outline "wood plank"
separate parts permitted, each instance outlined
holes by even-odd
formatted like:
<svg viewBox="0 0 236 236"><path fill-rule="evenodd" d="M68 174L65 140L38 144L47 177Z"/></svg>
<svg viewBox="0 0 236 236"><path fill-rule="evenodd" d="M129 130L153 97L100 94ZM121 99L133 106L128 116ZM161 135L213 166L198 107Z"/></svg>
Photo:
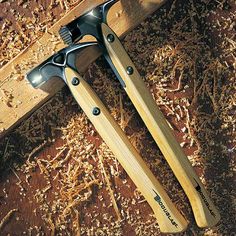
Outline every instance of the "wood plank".
<svg viewBox="0 0 236 236"><path fill-rule="evenodd" d="M78 16L104 1L101 0L90 1L85 0L69 12L55 24L37 41L32 44L11 61L4 66L0 71L0 137L4 136L9 131L44 103L65 85L59 80L51 80L41 89L34 90L26 80L18 79L23 77L27 71L28 71L58 50L65 46L58 36L58 31L61 26L69 22L77 16ZM133 0L128 3L124 1L117 2L111 9L108 15L108 24L112 27L119 37L123 36L136 26L148 16L160 7L166 0L149 0L140 2ZM91 51L86 53L88 58L86 65L95 60L100 54L96 48L91 56ZM82 67L85 66L83 61Z"/></svg>

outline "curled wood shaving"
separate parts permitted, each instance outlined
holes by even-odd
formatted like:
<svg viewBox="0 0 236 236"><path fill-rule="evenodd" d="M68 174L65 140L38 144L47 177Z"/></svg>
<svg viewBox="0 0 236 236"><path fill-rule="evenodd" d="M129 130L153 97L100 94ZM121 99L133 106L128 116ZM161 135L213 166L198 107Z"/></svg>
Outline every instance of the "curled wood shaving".
<svg viewBox="0 0 236 236"><path fill-rule="evenodd" d="M71 211L71 209L72 209L81 203L81 202L86 201L91 194L88 194L88 196L84 195L83 197L78 198L78 194L84 190L90 189L89 188L93 185L98 183L98 181L97 180L93 180L88 183L86 182L81 184L77 186L72 189L73 188L66 190L65 188L61 190L61 192L62 196L66 197L69 201L69 203L66 207L63 212L62 217L66 217Z"/></svg>
<svg viewBox="0 0 236 236"><path fill-rule="evenodd" d="M4 217L1 221L0 224L0 232L8 222L14 213L18 211L18 209L13 209L9 211Z"/></svg>
<svg viewBox="0 0 236 236"><path fill-rule="evenodd" d="M53 223L52 216L50 213L49 215L46 219L49 225L51 231L50 234L51 236L55 236L56 235L55 232L55 224Z"/></svg>
<svg viewBox="0 0 236 236"><path fill-rule="evenodd" d="M76 217L74 221L73 226L75 225L76 226L75 229L76 236L81 236L81 231L80 222L80 218L78 210L74 209L75 213L76 213Z"/></svg>
<svg viewBox="0 0 236 236"><path fill-rule="evenodd" d="M47 177L51 176L50 175L49 172L44 164L42 164L42 160L41 162L39 159L37 160L36 161L39 167L41 174L43 174Z"/></svg>
<svg viewBox="0 0 236 236"><path fill-rule="evenodd" d="M117 216L118 221L121 221L121 217L119 209L114 196L114 193L111 187L110 179L107 174L103 163L103 159L102 155L98 152L99 162L100 162L101 170L105 178L106 185L109 191L109 192L112 202L115 212Z"/></svg>
<svg viewBox="0 0 236 236"><path fill-rule="evenodd" d="M185 106L184 109L186 113L186 124L185 122L188 132L189 136L191 141L190 146L193 146L193 144L195 140L192 132L191 123L189 112L189 111Z"/></svg>
<svg viewBox="0 0 236 236"><path fill-rule="evenodd" d="M8 138L5 148L3 153L3 157L2 158L4 163L7 159L7 151L9 144L10 138Z"/></svg>
<svg viewBox="0 0 236 236"><path fill-rule="evenodd" d="M31 158L38 152L44 148L48 142L49 141L44 140L43 143L33 149L28 155L27 162L30 163Z"/></svg>
<svg viewBox="0 0 236 236"><path fill-rule="evenodd" d="M19 186L21 191L25 191L25 189L22 185L22 181L19 176L14 169L10 167L11 170L18 180L18 182L16 184Z"/></svg>

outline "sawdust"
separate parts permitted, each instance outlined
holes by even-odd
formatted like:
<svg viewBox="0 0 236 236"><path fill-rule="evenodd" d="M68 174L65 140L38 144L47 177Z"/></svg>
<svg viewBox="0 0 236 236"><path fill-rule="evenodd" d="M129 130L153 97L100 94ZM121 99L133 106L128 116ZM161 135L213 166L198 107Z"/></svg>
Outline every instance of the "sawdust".
<svg viewBox="0 0 236 236"><path fill-rule="evenodd" d="M58 20L70 9L71 9L82 0L68 1L52 0L48 7L44 5L46 4L26 0L28 1L17 1L13 2L3 1L1 5L2 12L1 16L0 27L0 68L16 56L23 50L38 38L41 36ZM43 14L46 17L42 17Z"/></svg>

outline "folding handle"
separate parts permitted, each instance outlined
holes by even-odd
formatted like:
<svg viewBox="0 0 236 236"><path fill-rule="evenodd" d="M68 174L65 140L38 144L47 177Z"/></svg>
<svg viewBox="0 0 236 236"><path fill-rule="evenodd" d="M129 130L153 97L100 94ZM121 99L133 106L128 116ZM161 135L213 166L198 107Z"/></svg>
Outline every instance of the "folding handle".
<svg viewBox="0 0 236 236"><path fill-rule="evenodd" d="M187 227L187 223L186 221L176 208L161 185L146 165L136 150L132 145L124 133L118 125L100 100L90 87L76 72L69 68L65 68L65 74L67 83L74 97L78 103L90 120L100 135L114 154L123 167L135 184L139 189L151 207L154 212L161 231L167 233L176 233L184 231Z"/></svg>
<svg viewBox="0 0 236 236"><path fill-rule="evenodd" d="M116 35L109 26L103 23L101 26L102 33L105 46L110 59L124 83L124 88L137 110L151 134L167 161L184 190L189 200L197 223L199 227L209 227L214 225L219 221L220 216L214 205L210 199L203 185L191 165L191 164L178 143L175 138L163 115L157 106L146 86L130 58Z"/></svg>

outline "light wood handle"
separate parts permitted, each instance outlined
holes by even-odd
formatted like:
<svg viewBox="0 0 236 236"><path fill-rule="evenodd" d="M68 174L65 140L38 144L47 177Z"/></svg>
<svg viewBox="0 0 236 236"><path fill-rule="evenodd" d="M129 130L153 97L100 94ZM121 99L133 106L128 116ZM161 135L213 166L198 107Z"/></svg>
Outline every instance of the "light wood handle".
<svg viewBox="0 0 236 236"><path fill-rule="evenodd" d="M197 223L199 227L209 227L214 225L219 221L220 216L214 205L210 199L205 189L179 144L176 140L162 113L161 112L152 97L152 96L127 53L121 44L118 37L116 35L106 24L102 24L101 28L106 49L111 60L117 71L125 84L124 88L137 110L151 134L157 144L184 190L189 200ZM107 40L112 37L106 37L111 34L114 36L114 41ZM127 74L127 67L132 67L132 71L130 68Z"/></svg>
<svg viewBox="0 0 236 236"><path fill-rule="evenodd" d="M184 231L187 227L187 223L186 221L176 208L161 185L154 176L131 143L100 100L88 84L75 72L71 68L66 68L65 72L67 83L74 97L78 103L90 120L100 135L114 154L120 163L141 192L153 210L159 225L162 232L169 233L175 233ZM72 84L73 78L77 78L80 82L76 86Z"/></svg>

